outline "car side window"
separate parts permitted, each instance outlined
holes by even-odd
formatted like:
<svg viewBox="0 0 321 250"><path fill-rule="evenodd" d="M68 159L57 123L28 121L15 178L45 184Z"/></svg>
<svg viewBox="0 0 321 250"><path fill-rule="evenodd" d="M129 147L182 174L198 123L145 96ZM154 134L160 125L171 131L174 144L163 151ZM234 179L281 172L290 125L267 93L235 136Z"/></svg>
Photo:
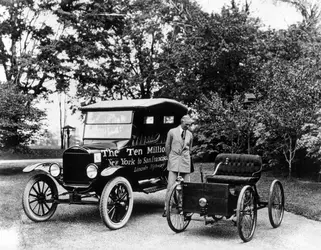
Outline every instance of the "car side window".
<svg viewBox="0 0 321 250"><path fill-rule="evenodd" d="M173 124L174 122L174 116L164 116L163 123L166 124Z"/></svg>
<svg viewBox="0 0 321 250"><path fill-rule="evenodd" d="M145 116L144 119L144 124L154 124L154 116Z"/></svg>

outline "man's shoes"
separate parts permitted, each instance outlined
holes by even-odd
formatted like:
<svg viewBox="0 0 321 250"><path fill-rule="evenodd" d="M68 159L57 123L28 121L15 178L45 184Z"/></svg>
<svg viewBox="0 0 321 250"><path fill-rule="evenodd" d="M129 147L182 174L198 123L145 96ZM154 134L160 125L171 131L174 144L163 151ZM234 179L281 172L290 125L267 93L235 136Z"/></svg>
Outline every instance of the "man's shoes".
<svg viewBox="0 0 321 250"><path fill-rule="evenodd" d="M167 213L166 210L164 210L162 216L163 217L167 217Z"/></svg>

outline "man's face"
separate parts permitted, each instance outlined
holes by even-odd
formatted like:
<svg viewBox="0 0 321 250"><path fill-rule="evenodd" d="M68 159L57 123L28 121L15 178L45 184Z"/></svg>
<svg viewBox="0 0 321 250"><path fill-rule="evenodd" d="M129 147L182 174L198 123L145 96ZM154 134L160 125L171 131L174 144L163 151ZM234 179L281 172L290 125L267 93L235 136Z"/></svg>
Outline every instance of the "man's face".
<svg viewBox="0 0 321 250"><path fill-rule="evenodd" d="M182 125L182 129L185 130L186 130L193 124L189 121L183 121Z"/></svg>
<svg viewBox="0 0 321 250"><path fill-rule="evenodd" d="M192 122L191 126L188 127L188 129L190 132L194 132L197 127L197 125L193 123Z"/></svg>

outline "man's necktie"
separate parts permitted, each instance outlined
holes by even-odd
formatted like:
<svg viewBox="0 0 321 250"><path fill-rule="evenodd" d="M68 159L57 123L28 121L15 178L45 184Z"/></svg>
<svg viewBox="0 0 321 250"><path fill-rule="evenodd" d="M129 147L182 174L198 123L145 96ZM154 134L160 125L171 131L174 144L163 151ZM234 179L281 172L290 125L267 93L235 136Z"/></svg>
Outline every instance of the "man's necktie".
<svg viewBox="0 0 321 250"><path fill-rule="evenodd" d="M181 134L182 139L185 140L185 136L186 132L184 129Z"/></svg>

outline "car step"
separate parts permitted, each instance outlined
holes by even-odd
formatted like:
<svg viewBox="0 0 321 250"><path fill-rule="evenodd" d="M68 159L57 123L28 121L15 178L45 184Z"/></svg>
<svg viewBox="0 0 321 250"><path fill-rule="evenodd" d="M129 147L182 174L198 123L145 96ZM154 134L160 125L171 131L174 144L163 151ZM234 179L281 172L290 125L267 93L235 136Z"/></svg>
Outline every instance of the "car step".
<svg viewBox="0 0 321 250"><path fill-rule="evenodd" d="M149 193L153 193L161 190L166 189L166 185L162 185L160 186L153 186L146 188L143 189L143 192L147 194Z"/></svg>

